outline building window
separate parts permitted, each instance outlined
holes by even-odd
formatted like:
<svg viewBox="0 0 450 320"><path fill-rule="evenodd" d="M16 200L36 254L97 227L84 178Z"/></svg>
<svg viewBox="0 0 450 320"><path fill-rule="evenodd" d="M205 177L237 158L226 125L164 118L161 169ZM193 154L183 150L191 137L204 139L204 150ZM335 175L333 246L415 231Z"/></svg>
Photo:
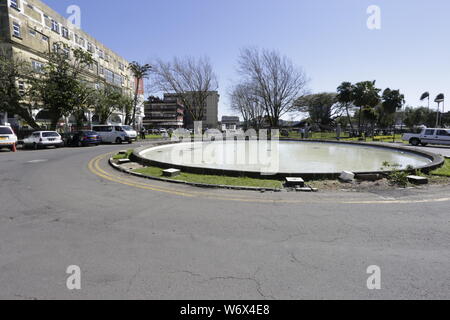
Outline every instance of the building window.
<svg viewBox="0 0 450 320"><path fill-rule="evenodd" d="M114 82L114 74L111 70L105 69L105 74L106 82L113 84Z"/></svg>
<svg viewBox="0 0 450 320"><path fill-rule="evenodd" d="M49 38L47 36L43 35L42 36L42 41L48 42L49 40Z"/></svg>
<svg viewBox="0 0 450 320"><path fill-rule="evenodd" d="M52 20L51 23L52 25L51 30L57 33L59 33L59 23L54 20Z"/></svg>
<svg viewBox="0 0 450 320"><path fill-rule="evenodd" d="M89 41L87 44L87 50L92 53L94 52L94 50L93 46Z"/></svg>
<svg viewBox="0 0 450 320"><path fill-rule="evenodd" d="M53 46L53 50L55 53L59 52L60 48L60 44L58 43L54 43Z"/></svg>
<svg viewBox="0 0 450 320"><path fill-rule="evenodd" d="M63 27L62 30L62 36L66 38L67 39L69 39L69 30L65 27Z"/></svg>
<svg viewBox="0 0 450 320"><path fill-rule="evenodd" d="M104 75L104 67L103 66L99 66L99 73L100 75Z"/></svg>
<svg viewBox="0 0 450 320"><path fill-rule="evenodd" d="M22 96L26 95L25 94L25 82L23 81L19 81L18 84L19 94Z"/></svg>
<svg viewBox="0 0 450 320"><path fill-rule="evenodd" d="M10 0L10 6L15 9L19 10L19 5L18 0Z"/></svg>
<svg viewBox="0 0 450 320"><path fill-rule="evenodd" d="M85 47L85 39L81 37L80 37L77 35L75 35L75 40L76 44L81 45L79 46Z"/></svg>
<svg viewBox="0 0 450 320"><path fill-rule="evenodd" d="M110 61L110 57L107 53L105 56L105 61L109 62Z"/></svg>
<svg viewBox="0 0 450 320"><path fill-rule="evenodd" d="M16 37L20 38L21 36L21 31L19 23L15 22L13 22L13 35Z"/></svg>
<svg viewBox="0 0 450 320"><path fill-rule="evenodd" d="M68 57L70 56L70 52L69 47L64 45L63 48L63 53Z"/></svg>
<svg viewBox="0 0 450 320"><path fill-rule="evenodd" d="M123 82L123 77L119 75L115 74L114 75L114 84L118 86L121 86Z"/></svg>
<svg viewBox="0 0 450 320"><path fill-rule="evenodd" d="M32 63L32 67L35 71L39 72L43 72L42 71L44 67L44 64L40 62L36 61L33 60Z"/></svg>
<svg viewBox="0 0 450 320"><path fill-rule="evenodd" d="M32 37L36 37L36 31L32 29L29 29L29 33Z"/></svg>

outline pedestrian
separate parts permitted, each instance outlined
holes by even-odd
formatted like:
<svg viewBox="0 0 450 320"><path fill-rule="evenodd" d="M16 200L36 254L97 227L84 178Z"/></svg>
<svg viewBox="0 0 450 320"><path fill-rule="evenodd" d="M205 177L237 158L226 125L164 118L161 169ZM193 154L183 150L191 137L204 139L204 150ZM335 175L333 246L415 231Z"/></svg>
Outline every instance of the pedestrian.
<svg viewBox="0 0 450 320"><path fill-rule="evenodd" d="M142 127L140 131L140 135L142 140L145 140L146 136L146 131L145 127Z"/></svg>
<svg viewBox="0 0 450 320"><path fill-rule="evenodd" d="M341 134L342 128L341 130L341 125L339 124L337 124L336 129L336 136L337 140L340 140Z"/></svg>
<svg viewBox="0 0 450 320"><path fill-rule="evenodd" d="M302 126L302 128L300 128L300 133L301 139L304 139L305 137L305 130Z"/></svg>
<svg viewBox="0 0 450 320"><path fill-rule="evenodd" d="M304 130L304 138L307 139L309 138L309 134L310 128L308 124L306 124Z"/></svg>

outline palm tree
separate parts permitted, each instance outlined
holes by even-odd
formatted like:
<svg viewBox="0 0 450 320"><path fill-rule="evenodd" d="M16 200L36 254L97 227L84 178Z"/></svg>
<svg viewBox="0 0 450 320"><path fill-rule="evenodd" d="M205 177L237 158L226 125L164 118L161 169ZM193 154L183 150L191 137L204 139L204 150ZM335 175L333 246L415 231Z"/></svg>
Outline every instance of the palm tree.
<svg viewBox="0 0 450 320"><path fill-rule="evenodd" d="M430 109L430 96L429 92L424 92L426 93L423 93L420 99L422 101L426 99L428 99L428 109Z"/></svg>
<svg viewBox="0 0 450 320"><path fill-rule="evenodd" d="M348 121L351 127L352 136L356 135L355 134L355 131L351 117L350 113L350 109L353 104L354 98L354 86L349 82L344 82L337 88L338 94L336 98L337 98L338 102L342 104L345 108L347 115Z"/></svg>
<svg viewBox="0 0 450 320"><path fill-rule="evenodd" d="M386 88L388 89L385 89L382 95L382 106L386 113L392 115L394 115L399 109L400 111L405 102L405 95L401 94L399 90L391 90L390 88ZM394 116L393 129L393 142L395 142L395 130L396 120Z"/></svg>
<svg viewBox="0 0 450 320"><path fill-rule="evenodd" d="M129 68L134 76L135 78L136 85L135 90L133 113L131 120L131 124L136 125L135 120L136 122L136 113L137 109L139 92L139 88L140 84L143 79L148 77L151 69L152 69L152 66L148 64L142 65L136 61L132 61L134 62L130 63Z"/></svg>

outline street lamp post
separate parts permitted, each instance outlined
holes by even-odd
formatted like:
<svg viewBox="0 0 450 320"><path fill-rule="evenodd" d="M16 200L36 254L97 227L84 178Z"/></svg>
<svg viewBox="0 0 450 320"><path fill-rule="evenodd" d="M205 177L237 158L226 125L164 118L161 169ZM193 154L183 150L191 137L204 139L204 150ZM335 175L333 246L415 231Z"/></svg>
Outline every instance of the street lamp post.
<svg viewBox="0 0 450 320"><path fill-rule="evenodd" d="M438 105L437 111L436 124L436 128L439 128L440 126L440 103L443 103L444 106L445 98L444 94L440 93L436 98L435 101Z"/></svg>

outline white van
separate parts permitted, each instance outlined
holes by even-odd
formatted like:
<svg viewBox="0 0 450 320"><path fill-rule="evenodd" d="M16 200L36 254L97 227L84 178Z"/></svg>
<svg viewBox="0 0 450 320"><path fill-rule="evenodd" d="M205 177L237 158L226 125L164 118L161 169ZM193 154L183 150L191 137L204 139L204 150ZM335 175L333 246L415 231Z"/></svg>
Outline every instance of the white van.
<svg viewBox="0 0 450 320"><path fill-rule="evenodd" d="M123 142L127 142L131 144L132 142L137 140L137 132L129 126L125 125L97 125L93 126L92 130L98 133L102 140L101 142L122 144Z"/></svg>

